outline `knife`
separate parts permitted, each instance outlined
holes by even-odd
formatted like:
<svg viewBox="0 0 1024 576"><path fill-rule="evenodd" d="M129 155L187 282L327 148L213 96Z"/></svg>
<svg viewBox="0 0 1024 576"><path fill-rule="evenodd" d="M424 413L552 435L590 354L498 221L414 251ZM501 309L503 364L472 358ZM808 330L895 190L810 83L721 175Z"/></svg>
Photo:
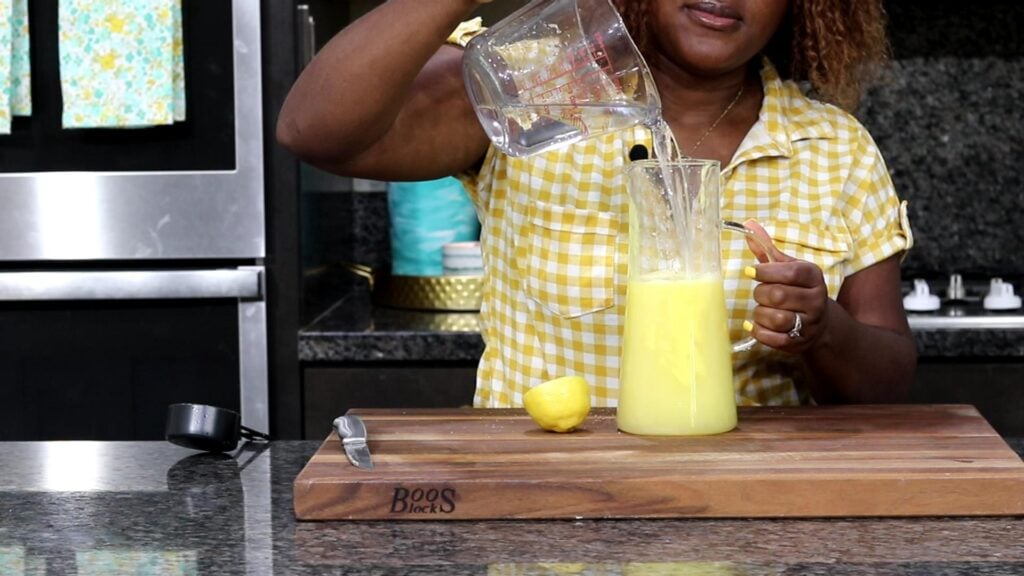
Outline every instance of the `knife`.
<svg viewBox="0 0 1024 576"><path fill-rule="evenodd" d="M367 433L364 423L357 415L343 415L334 420L334 427L341 441L347 457L353 466L365 469L373 469L373 465L370 452L367 443Z"/></svg>

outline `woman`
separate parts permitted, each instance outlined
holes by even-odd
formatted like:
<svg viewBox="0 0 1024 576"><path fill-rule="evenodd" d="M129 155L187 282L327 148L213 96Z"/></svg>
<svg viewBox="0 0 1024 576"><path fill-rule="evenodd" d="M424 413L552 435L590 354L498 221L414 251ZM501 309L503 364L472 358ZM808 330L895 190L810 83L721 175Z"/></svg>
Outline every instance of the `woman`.
<svg viewBox="0 0 1024 576"><path fill-rule="evenodd" d="M883 13L877 0L852 4L842 0L617 0L618 7L648 61L663 104L663 114L685 154L718 160L723 168L723 218L745 222L775 244L771 256L758 252L759 265L742 272L753 259L741 239L723 239L724 265L734 340L742 337L742 320L761 345L734 358L737 400L744 404L793 404L801 402L885 402L905 399L913 376L917 352L901 305L899 257L913 242L880 153L862 126L841 108L805 96L794 80L804 81L819 99L848 107L856 104L862 74L885 57ZM518 406L529 386L566 374L584 375L591 382L594 405L615 405L625 295L628 205L622 173L629 149L650 139L638 128L528 158L510 158L492 149L468 102L461 76L461 50L443 42L476 5L473 0L391 0L339 33L304 71L286 101L278 123L278 140L305 160L340 174L385 180L422 179L462 173L480 214L487 281L481 316L486 347L479 370L476 406Z"/></svg>

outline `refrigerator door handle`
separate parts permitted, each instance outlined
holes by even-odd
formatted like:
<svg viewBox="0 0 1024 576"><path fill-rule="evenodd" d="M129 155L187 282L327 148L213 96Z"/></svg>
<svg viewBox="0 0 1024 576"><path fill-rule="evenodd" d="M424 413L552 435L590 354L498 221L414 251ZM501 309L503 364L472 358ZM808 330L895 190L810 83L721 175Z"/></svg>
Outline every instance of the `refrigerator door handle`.
<svg viewBox="0 0 1024 576"><path fill-rule="evenodd" d="M0 272L0 301L108 300L153 299L189 299L218 298L263 299L261 268L251 267L236 269L101 271L32 271Z"/></svg>

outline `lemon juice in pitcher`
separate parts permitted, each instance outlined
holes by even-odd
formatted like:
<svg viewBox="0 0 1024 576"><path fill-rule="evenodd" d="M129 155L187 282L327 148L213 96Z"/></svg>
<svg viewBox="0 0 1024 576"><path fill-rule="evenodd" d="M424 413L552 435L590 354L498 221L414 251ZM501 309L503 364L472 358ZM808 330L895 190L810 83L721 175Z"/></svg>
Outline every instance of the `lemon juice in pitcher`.
<svg viewBox="0 0 1024 576"><path fill-rule="evenodd" d="M663 160L635 161L626 167L627 186L631 200L629 270L621 357L617 425L624 432L649 435L706 435L729 431L737 425L731 353L752 347L753 338L737 344L730 343L721 266L720 235L723 229L750 234L740 225L719 220L719 170L718 161L689 159ZM671 138L667 137L665 146L671 146Z"/></svg>
<svg viewBox="0 0 1024 576"><path fill-rule="evenodd" d="M618 428L636 434L665 435L699 435L720 433L735 428L737 418L732 381L731 348L727 328L721 275L711 273L690 278L655 272L630 279L620 374L621 386L617 417Z"/></svg>

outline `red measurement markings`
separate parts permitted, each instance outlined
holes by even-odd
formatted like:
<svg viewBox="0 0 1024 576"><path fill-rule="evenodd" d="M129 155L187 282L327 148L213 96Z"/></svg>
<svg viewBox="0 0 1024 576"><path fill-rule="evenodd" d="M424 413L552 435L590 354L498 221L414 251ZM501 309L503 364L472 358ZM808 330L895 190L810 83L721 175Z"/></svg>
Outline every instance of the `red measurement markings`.
<svg viewBox="0 0 1024 576"><path fill-rule="evenodd" d="M587 83L588 78L604 75L617 86L619 82L614 78L604 41L603 35L597 33L592 42L568 54L559 67L542 71L530 78L531 82L520 89L521 98L539 101L552 94L569 93L570 104L577 104L578 94L589 92L592 99L599 100L604 96L599 83ZM567 81L558 83L562 79ZM540 90L532 95L535 90Z"/></svg>

